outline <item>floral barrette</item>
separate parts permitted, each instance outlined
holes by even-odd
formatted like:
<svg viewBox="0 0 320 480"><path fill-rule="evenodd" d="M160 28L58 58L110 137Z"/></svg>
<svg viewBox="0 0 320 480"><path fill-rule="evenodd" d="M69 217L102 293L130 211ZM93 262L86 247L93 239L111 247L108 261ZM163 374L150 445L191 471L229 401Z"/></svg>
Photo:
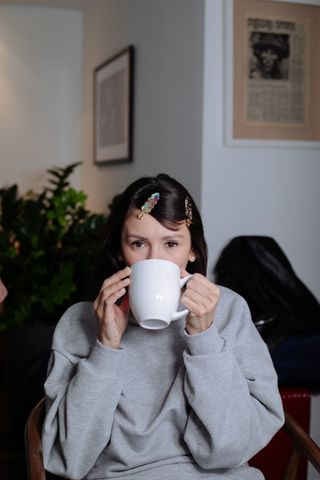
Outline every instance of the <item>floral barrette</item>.
<svg viewBox="0 0 320 480"><path fill-rule="evenodd" d="M192 223L192 205L189 197L186 197L185 200L185 206L186 224L189 228Z"/></svg>
<svg viewBox="0 0 320 480"><path fill-rule="evenodd" d="M157 192L153 194L152 194L142 206L141 209L141 213L140 211L137 215L138 220L139 219L143 218L143 217L146 213L150 213L152 209L153 209L158 202L160 198L160 194Z"/></svg>

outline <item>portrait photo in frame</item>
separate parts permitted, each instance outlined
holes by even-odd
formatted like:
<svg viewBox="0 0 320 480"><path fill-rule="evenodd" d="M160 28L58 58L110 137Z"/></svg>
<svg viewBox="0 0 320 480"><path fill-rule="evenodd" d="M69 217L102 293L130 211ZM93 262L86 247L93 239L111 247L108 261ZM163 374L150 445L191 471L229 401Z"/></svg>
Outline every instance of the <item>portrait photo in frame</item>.
<svg viewBox="0 0 320 480"><path fill-rule="evenodd" d="M94 162L98 165L119 163L132 161L133 147L133 87L134 65L134 47L130 45L98 66L94 70Z"/></svg>
<svg viewBox="0 0 320 480"><path fill-rule="evenodd" d="M313 60L319 57L320 51L319 44L316 40L320 18L320 6L311 0L302 4L286 0L281 1L261 0L226 0L226 16L228 52L226 70L226 144L231 146L242 145L263 146L297 146L319 148L320 132L318 119L320 114L320 100L317 94L317 83L320 72L319 64ZM263 48L268 52L270 61L270 52L277 57L274 64L276 68L271 71L259 71L258 55L263 52Z"/></svg>

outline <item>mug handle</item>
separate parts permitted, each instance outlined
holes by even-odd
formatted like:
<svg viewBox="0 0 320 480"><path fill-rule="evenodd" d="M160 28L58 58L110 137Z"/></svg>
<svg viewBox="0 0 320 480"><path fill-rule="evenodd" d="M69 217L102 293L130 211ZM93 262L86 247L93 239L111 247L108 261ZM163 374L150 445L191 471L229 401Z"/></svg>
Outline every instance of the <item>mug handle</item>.
<svg viewBox="0 0 320 480"><path fill-rule="evenodd" d="M185 316L189 313L189 310L187 309L183 309L185 310L178 311L173 314L172 321L173 321L177 320ZM180 279L180 288L181 288L191 279L192 275L193 274L190 274Z"/></svg>

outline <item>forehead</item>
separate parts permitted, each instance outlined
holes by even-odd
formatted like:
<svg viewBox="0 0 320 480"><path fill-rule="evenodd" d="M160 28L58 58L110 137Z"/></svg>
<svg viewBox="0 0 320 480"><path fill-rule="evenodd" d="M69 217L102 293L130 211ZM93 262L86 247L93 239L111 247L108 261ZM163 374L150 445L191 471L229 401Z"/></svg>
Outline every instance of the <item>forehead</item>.
<svg viewBox="0 0 320 480"><path fill-rule="evenodd" d="M124 223L122 231L122 235L140 235L144 237L147 236L171 236L179 234L185 237L190 238L190 234L189 230L186 225L185 221L175 223L171 227L162 225L160 222L155 219L152 215L146 214L140 219L137 218L137 214L141 211L139 210L133 210L127 217Z"/></svg>

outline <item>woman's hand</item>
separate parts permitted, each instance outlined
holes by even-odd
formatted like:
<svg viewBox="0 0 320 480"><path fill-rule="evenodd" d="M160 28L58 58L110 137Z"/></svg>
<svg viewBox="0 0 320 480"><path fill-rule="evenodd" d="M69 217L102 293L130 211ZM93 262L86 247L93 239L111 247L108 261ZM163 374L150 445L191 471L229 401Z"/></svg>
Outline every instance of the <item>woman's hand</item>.
<svg viewBox="0 0 320 480"><path fill-rule="evenodd" d="M8 294L8 292L5 285L4 284L1 279L0 277L0 303L2 303Z"/></svg>
<svg viewBox="0 0 320 480"><path fill-rule="evenodd" d="M119 348L121 339L128 323L129 309L130 311L128 297L126 293L126 287L130 284L130 280L129 276L131 272L129 267L124 268L104 281L100 291L93 305L96 314L100 323L99 339L101 343L112 348ZM115 303L124 296L122 302L118 305Z"/></svg>
<svg viewBox="0 0 320 480"><path fill-rule="evenodd" d="M189 281L187 282L186 287L181 297L181 302L190 312L186 320L186 330L191 335L200 333L208 329L214 320L214 312L220 296L220 291L218 287L201 274L195 273ZM187 272L183 270L181 275L185 276Z"/></svg>

